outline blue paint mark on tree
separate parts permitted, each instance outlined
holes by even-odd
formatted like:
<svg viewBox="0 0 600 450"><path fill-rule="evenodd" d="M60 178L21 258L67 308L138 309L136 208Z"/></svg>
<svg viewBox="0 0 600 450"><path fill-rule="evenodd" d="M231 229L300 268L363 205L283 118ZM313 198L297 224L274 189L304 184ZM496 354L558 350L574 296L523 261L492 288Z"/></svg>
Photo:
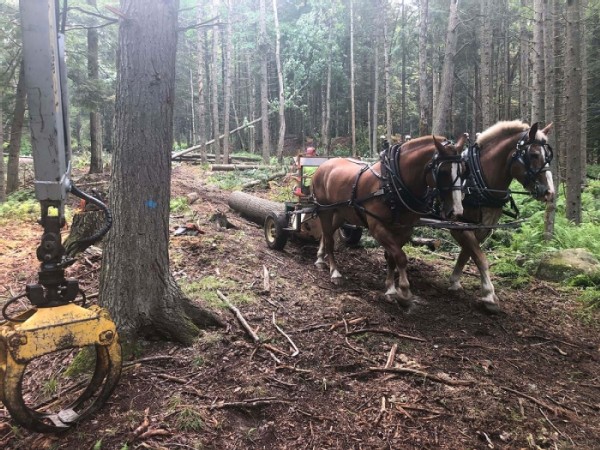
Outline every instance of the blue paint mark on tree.
<svg viewBox="0 0 600 450"><path fill-rule="evenodd" d="M155 209L157 206L157 202L153 200L147 200L145 204L148 208Z"/></svg>

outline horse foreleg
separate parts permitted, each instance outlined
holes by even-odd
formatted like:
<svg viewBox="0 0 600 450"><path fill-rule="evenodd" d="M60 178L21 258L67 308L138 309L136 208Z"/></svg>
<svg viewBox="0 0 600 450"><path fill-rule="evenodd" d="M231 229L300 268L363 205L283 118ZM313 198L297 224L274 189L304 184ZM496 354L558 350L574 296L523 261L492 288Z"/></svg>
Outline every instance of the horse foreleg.
<svg viewBox="0 0 600 450"><path fill-rule="evenodd" d="M489 264L485 255L481 249L479 241L473 232L452 233L460 245L462 249L453 272L450 279L452 283L454 279L458 284L458 278L470 256L480 272L481 290L481 296L479 300L484 307L490 311L494 312L498 310L498 298L495 293L495 289L490 277Z"/></svg>
<svg viewBox="0 0 600 450"><path fill-rule="evenodd" d="M317 259L315 262L315 266L319 268L319 269L323 269L326 268L325 257L326 255L324 241L323 236L321 236L320 243L317 254Z"/></svg>
<svg viewBox="0 0 600 450"><path fill-rule="evenodd" d="M470 257L469 253L465 250L461 248L461 250L456 262L452 273L449 279L450 283L450 287L448 289L451 291L457 291L462 290L462 286L460 282L460 278L463 272L464 268Z"/></svg>

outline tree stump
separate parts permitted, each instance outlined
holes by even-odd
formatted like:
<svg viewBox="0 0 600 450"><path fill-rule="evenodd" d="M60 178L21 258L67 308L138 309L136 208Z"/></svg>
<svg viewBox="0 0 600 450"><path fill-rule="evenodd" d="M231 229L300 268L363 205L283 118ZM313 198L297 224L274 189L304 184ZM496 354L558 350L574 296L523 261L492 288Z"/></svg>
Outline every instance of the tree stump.
<svg viewBox="0 0 600 450"><path fill-rule="evenodd" d="M78 213L74 215L69 235L68 235L63 244L63 245L67 250L77 242L90 237L97 233L105 224L105 215L103 211L95 210L97 211L87 211ZM71 256L75 256L85 250L88 246L94 243L89 243L88 245L78 246L71 251ZM101 246L100 244L96 243L96 245Z"/></svg>

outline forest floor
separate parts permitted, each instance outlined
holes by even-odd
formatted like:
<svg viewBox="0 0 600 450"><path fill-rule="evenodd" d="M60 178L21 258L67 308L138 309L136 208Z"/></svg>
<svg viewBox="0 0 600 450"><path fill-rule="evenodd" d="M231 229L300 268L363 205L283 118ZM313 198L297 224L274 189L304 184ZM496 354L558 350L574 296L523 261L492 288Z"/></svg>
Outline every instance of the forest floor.
<svg viewBox="0 0 600 450"><path fill-rule="evenodd" d="M61 436L39 435L13 425L6 411L0 407L0 449L431 449L589 449L600 448L600 337L597 317L583 315L575 293L559 285L537 281L515 290L504 279L494 278L504 313L488 316L473 305L480 291L475 267L468 266L463 293L447 291L453 254L409 248L409 279L419 302L409 312L382 300L385 266L382 249L361 247L342 249L337 253L346 282L341 286L332 285L327 274L314 268L317 243L291 240L282 253L267 249L261 227L240 217L226 206L229 193L206 184L205 172L198 166L176 165L173 172L173 197L197 192L201 198L191 206L203 235L171 237L172 271L187 293L213 308L229 325L226 329L207 330L190 349L166 342L147 342L127 364L113 395L99 413ZM41 233L38 225L31 222L5 224L0 231L0 296L5 301L8 292L17 293L36 278L35 250ZM98 255L82 258L67 275L79 278L88 293L97 292L100 261ZM255 345L230 311L215 296L216 287L235 303L249 324L272 350ZM237 228L216 228L209 218L222 211ZM288 341L272 323L273 318L300 350L294 357ZM269 271L270 291L264 291L264 267ZM173 216L171 230L189 219Z"/></svg>

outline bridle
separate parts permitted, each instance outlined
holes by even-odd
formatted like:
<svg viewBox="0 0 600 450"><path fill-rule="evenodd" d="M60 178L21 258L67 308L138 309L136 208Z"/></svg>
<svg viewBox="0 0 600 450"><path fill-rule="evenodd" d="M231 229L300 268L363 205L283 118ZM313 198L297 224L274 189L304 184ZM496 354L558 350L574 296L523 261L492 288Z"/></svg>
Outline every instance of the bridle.
<svg viewBox="0 0 600 450"><path fill-rule="evenodd" d="M432 175L434 187L429 189L436 191L438 195L442 192L457 190L462 190L460 181L462 177L463 160L461 154L451 155L440 155L439 151L436 150L435 154L425 168L425 177L429 172ZM456 164L457 169L454 178L452 179L449 187L440 187L438 180L440 171L444 164ZM446 140L441 143L445 147L454 144L450 141Z"/></svg>
<svg viewBox="0 0 600 450"><path fill-rule="evenodd" d="M515 162L521 164L525 170L525 178L522 186L528 186L531 182L535 182L532 194L537 197L543 195L545 188L536 181L536 177L543 172L550 171L550 164L553 158L553 152L552 148L546 141L535 139L529 140L528 135L529 131L526 131L518 142L515 152L512 155L509 170ZM543 148L543 152L544 162L539 169L533 169L531 165L530 150L532 145L537 145Z"/></svg>

